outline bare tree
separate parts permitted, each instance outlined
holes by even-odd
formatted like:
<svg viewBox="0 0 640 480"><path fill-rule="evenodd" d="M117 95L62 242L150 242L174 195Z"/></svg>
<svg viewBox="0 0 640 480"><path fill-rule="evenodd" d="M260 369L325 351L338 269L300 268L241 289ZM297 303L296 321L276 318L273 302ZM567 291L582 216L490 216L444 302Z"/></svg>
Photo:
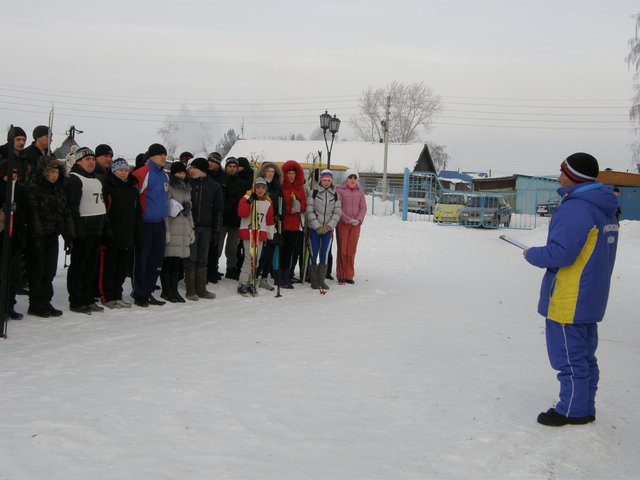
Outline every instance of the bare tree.
<svg viewBox="0 0 640 480"><path fill-rule="evenodd" d="M224 135L221 139L216 148L216 149L221 155L224 158L228 153L236 142L238 137L234 129L229 129Z"/></svg>
<svg viewBox="0 0 640 480"><path fill-rule="evenodd" d="M323 140L323 130L318 126L313 130L309 136L309 140Z"/></svg>
<svg viewBox="0 0 640 480"><path fill-rule="evenodd" d="M447 165L450 158L449 154L446 151L446 146L439 145L429 142L428 141L428 145L434 165L438 173L442 171L442 170L446 170Z"/></svg>
<svg viewBox="0 0 640 480"><path fill-rule="evenodd" d="M632 99L632 105L629 112L630 120L635 126L636 134L640 129L640 34L640 13L632 16L635 20L635 36L629 40L629 52L625 59L630 69L634 69L634 89L635 93ZM633 161L638 162L638 169L640 172L640 141L636 141L630 146L633 154Z"/></svg>
<svg viewBox="0 0 640 480"><path fill-rule="evenodd" d="M407 85L396 81L386 87L374 89L370 87L362 92L359 102L360 114L350 122L357 136L366 141L380 142L384 136L382 122L385 118L387 97L391 96L389 124L389 142L409 143L420 139L422 133L428 131L434 118L441 110L441 98L433 93L430 87L421 82Z"/></svg>

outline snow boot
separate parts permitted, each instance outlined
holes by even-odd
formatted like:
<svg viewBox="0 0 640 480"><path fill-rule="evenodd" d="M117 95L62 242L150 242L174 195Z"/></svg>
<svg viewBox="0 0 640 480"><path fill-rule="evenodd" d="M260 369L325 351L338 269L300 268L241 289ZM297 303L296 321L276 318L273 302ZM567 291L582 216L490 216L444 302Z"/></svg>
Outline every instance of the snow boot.
<svg viewBox="0 0 640 480"><path fill-rule="evenodd" d="M195 276L195 283L197 296L201 298L208 299L216 299L216 294L212 292L207 291L206 287L207 285L207 267L196 267Z"/></svg>
<svg viewBox="0 0 640 480"><path fill-rule="evenodd" d="M315 290L318 290L322 288L320 284L318 274L319 274L317 265L309 265L307 271L308 271L309 279L310 277L311 288Z"/></svg>
<svg viewBox="0 0 640 480"><path fill-rule="evenodd" d="M247 285L243 283L239 283L237 288L237 292L238 294L246 297L246 296L250 296L248 285Z"/></svg>
<svg viewBox="0 0 640 480"><path fill-rule="evenodd" d="M267 278L261 278L259 281L259 287L263 288L269 291L273 291L274 290L274 286L273 286L269 283Z"/></svg>
<svg viewBox="0 0 640 480"><path fill-rule="evenodd" d="M187 300L197 301L199 298L196 291L195 274L195 267L189 266L184 268L184 273L186 290L186 294L185 296Z"/></svg>
<svg viewBox="0 0 640 480"><path fill-rule="evenodd" d="M169 302L174 303L176 302L174 295L172 286L171 273L160 273L160 279L162 287L162 291L160 297Z"/></svg>
<svg viewBox="0 0 640 480"><path fill-rule="evenodd" d="M236 268L228 268L224 278L226 278L234 280L239 280L240 270Z"/></svg>
<svg viewBox="0 0 640 480"><path fill-rule="evenodd" d="M180 278L180 272L172 272L170 275L171 288L173 295L174 301L177 303L185 303L185 299L181 296L178 289L178 285Z"/></svg>
<svg viewBox="0 0 640 480"><path fill-rule="evenodd" d="M291 273L290 269L284 269L284 268L280 270L281 274L281 288L290 289L294 289L294 287L292 284L291 277Z"/></svg>
<svg viewBox="0 0 640 480"><path fill-rule="evenodd" d="M553 408L550 408L547 412L543 412L539 414L537 418L537 422L543 425L548 426L552 426L556 427L563 426L568 424L575 425L581 425L586 424L590 422L590 417L569 417L561 415Z"/></svg>
<svg viewBox="0 0 640 480"><path fill-rule="evenodd" d="M318 280L321 288L325 290L329 290L329 286L326 283L326 277L327 267L329 267L325 264L320 264L322 265L318 265Z"/></svg>

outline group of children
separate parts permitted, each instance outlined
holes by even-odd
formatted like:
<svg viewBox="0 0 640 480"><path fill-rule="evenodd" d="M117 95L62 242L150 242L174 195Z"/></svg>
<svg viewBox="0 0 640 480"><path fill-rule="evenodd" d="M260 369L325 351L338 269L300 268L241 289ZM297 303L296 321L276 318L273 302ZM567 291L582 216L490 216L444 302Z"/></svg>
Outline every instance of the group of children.
<svg viewBox="0 0 640 480"><path fill-rule="evenodd" d="M21 139L5 148L14 147L15 165L12 174L0 163L0 187L5 188L11 178L14 183L15 223L10 281L11 289L9 315L15 320L23 317L15 309L15 295L22 282L20 261L25 259L28 274L29 314L41 317L61 316L63 312L52 305L53 281L58 267L59 237L63 238L70 263L66 278L70 311L91 314L109 308L129 308L133 305L122 298L127 275L132 277L134 303L142 307L167 303L153 297L152 292L159 275L162 288L161 298L170 302L215 298L215 293L207 291L207 283L222 278L217 269L225 237L227 244L227 277L238 280L237 292L243 296L257 295L259 287L273 291L269 276L282 288L293 288L292 279L296 259L302 257L301 278L307 273L312 289L329 289L326 281L334 233L338 234L337 278L340 283L353 283L353 267L360 228L366 212L365 196L358 184L358 173L349 170L345 185L334 186L332 171L322 170L313 189L308 187L301 165L291 159L281 167L267 161L254 176L252 184L236 179L240 159L229 157L222 172L220 154L174 162L166 172L166 149L160 144L152 144L144 156L145 164L133 169L123 158L113 159L113 150L107 145L99 145L94 151L83 146L68 154L67 164L47 156L41 136L48 136L48 128L40 126L34 130L34 142L29 148L38 148L29 158L20 146ZM186 291L183 298L177 286L183 278ZM303 255L301 246L307 240L308 256ZM240 219L237 226L227 217ZM221 241L218 237L222 230L226 234Z"/></svg>

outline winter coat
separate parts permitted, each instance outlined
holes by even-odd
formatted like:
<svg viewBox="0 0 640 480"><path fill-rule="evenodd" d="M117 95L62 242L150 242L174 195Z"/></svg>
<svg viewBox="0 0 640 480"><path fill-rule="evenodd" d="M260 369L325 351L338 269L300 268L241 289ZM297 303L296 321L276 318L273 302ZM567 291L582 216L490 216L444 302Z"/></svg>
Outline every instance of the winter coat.
<svg viewBox="0 0 640 480"><path fill-rule="evenodd" d="M28 194L24 187L17 181L13 193L13 201L15 208L13 219L13 225L12 248L15 251L20 251L27 247L28 225L30 208ZM4 205L6 196L7 182L0 178L0 210L2 210L3 222L3 227L0 233L0 245L4 235L4 228L6 228L9 222L8 218L4 218Z"/></svg>
<svg viewBox="0 0 640 480"><path fill-rule="evenodd" d="M106 247L116 249L131 249L137 244L141 244L143 240L142 215L141 207L137 185L137 179L131 175L124 182L112 174L106 174L103 188L109 221L112 233L111 238L106 240Z"/></svg>
<svg viewBox="0 0 640 480"><path fill-rule="evenodd" d="M267 192L271 200L274 212L274 218L277 220L279 214L278 210L279 200L282 196L282 192L281 188L282 182L282 171L277 164L270 162L266 162L261 165L256 177L261 177L266 179L265 173L268 168L274 168L274 175L271 182L267 181ZM284 205L282 207L284 210Z"/></svg>
<svg viewBox="0 0 640 480"><path fill-rule="evenodd" d="M340 221L344 223L350 223L350 219L357 219L362 224L365 218L367 210L366 200L364 192L357 183L354 189L352 189L345 184L336 187L336 192L337 192L341 202L341 209L342 209Z"/></svg>
<svg viewBox="0 0 640 480"><path fill-rule="evenodd" d="M253 187L253 175L254 171L250 163L246 157L237 157L239 167L243 167L243 171L238 170L238 176L244 183L244 187L245 193L251 191Z"/></svg>
<svg viewBox="0 0 640 480"><path fill-rule="evenodd" d="M547 269L543 278L538 306L538 314L561 324L600 322L603 318L609 295L610 281L615 260L618 240L618 225L616 214L619 203L611 188L598 183L590 183L557 190L562 200L550 223L546 245L542 247L531 247L526 252L526 260L533 265Z"/></svg>
<svg viewBox="0 0 640 480"><path fill-rule="evenodd" d="M341 217L341 203L339 198L333 185L326 190L322 185L319 185L309 193L307 200L306 215L309 228L315 230L321 227L329 226L331 230L335 229Z"/></svg>
<svg viewBox="0 0 640 480"><path fill-rule="evenodd" d="M246 194L247 190L245 183L238 175L225 175L222 186L224 195L223 225L226 227L238 228L240 224L240 219L237 213L237 209L241 198Z"/></svg>
<svg viewBox="0 0 640 480"><path fill-rule="evenodd" d="M108 179L111 175L111 171L109 170L105 170L101 165L96 162L96 164L94 172L95 177L102 183L104 184Z"/></svg>
<svg viewBox="0 0 640 480"><path fill-rule="evenodd" d="M168 215L169 193L169 178L166 172L149 160L146 165L136 170L133 174L138 179L138 188L140 192L140 199L142 207L144 221L154 223L164 220Z"/></svg>
<svg viewBox="0 0 640 480"><path fill-rule="evenodd" d="M306 196L304 188L304 173L299 163L293 160L289 160L283 164L282 168L283 178L282 188L284 216L283 223L283 230L288 231L298 231L301 227L301 217L306 210ZM292 212L293 199L300 201L300 213L296 213ZM296 176L293 184L288 181L287 172L292 170L296 171Z"/></svg>
<svg viewBox="0 0 640 480"><path fill-rule="evenodd" d="M191 191L192 212L193 222L196 226L207 227L211 227L213 231L219 231L221 226L222 216L224 208L224 199L222 189L218 183L207 176L202 178L189 180Z"/></svg>
<svg viewBox="0 0 640 480"><path fill-rule="evenodd" d="M192 214L192 203L191 186L187 183L171 175L170 180L169 193L170 199L174 200L182 205L183 209L178 215L174 217L168 216L165 221L167 230L170 235L170 242L165 245L165 257L174 257L185 258L190 256L190 250L191 238L194 228L194 224Z"/></svg>
<svg viewBox="0 0 640 480"><path fill-rule="evenodd" d="M84 239L88 235L105 237L109 237L111 234L106 213L106 206L104 202L104 194L102 184L91 174L87 172L77 163L71 168L71 173L66 184L66 190L69 207L74 221L75 233L77 239ZM95 194L83 190L83 180L92 183L97 181L96 189L100 192ZM93 209L88 215L84 210L87 205L91 206Z"/></svg>
<svg viewBox="0 0 640 480"><path fill-rule="evenodd" d="M257 208L257 222L258 220L257 230L259 230L259 242L265 242L273 237L274 216L272 204L268 196L263 200L253 200L249 203L250 195L245 195L241 200L238 207L238 214L241 219L239 234L239 240L250 240L251 218L252 208Z"/></svg>
<svg viewBox="0 0 640 480"><path fill-rule="evenodd" d="M32 144L24 149L20 158L16 160L16 165L18 169L19 176L19 180L23 185L27 185L37 183L42 176L44 168L52 159L55 160L55 156L49 156L45 153L41 152L36 146L34 141Z"/></svg>
<svg viewBox="0 0 640 480"><path fill-rule="evenodd" d="M46 236L55 236L62 235L65 240L71 240L75 238L75 230L74 223L64 186L65 182L65 169L63 164L58 164L59 175L57 180L53 185L43 177L36 183L29 185L27 189L29 204L29 234L32 240L39 240Z"/></svg>

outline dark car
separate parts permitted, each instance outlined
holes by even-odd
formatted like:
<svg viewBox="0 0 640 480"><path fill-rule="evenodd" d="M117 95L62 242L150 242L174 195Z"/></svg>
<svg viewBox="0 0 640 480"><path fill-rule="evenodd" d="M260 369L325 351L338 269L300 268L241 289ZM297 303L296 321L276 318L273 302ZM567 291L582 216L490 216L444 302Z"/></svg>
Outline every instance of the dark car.
<svg viewBox="0 0 640 480"><path fill-rule="evenodd" d="M474 226L483 226L498 227L503 224L506 227L510 225L512 210L511 206L506 202L503 196L495 195L475 195L468 198L466 205L459 211L459 222L461 225Z"/></svg>
<svg viewBox="0 0 640 480"><path fill-rule="evenodd" d="M559 199L553 199L546 202L538 204L536 208L536 213L541 216L547 215L552 216L555 212L559 205Z"/></svg>

